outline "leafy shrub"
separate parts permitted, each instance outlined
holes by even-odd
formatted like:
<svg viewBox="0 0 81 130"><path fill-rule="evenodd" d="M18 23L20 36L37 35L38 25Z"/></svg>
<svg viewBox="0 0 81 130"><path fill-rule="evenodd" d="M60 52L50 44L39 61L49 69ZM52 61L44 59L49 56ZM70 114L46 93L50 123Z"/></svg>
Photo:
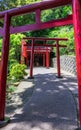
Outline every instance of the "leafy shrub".
<svg viewBox="0 0 81 130"><path fill-rule="evenodd" d="M26 65L22 64L24 65L22 65L18 63L14 64L10 69L10 71L9 78L10 76L11 80L16 81L18 81L23 78L23 76L27 75L26 74L25 69L26 69Z"/></svg>
<svg viewBox="0 0 81 130"><path fill-rule="evenodd" d="M12 34L10 37L10 47L9 54L8 67L8 72L10 72L10 69L14 63L19 63L20 61L21 47L21 39L26 36L22 35L24 34Z"/></svg>

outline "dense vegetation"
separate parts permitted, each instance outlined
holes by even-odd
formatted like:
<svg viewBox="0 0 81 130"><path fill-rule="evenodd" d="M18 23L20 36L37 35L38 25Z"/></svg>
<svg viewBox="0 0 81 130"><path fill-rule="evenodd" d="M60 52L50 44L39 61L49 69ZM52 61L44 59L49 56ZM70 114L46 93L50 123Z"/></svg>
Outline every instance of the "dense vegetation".
<svg viewBox="0 0 81 130"><path fill-rule="evenodd" d="M13 70L14 72L13 64L18 65L18 64L20 61L21 42L21 38L24 36L30 36L43 37L47 36L45 37L64 37L68 38L68 42L61 42L61 44L65 44L67 45L67 49L61 49L61 54L75 55L74 54L74 46L73 33L73 29L72 25L69 26L59 27L48 29L36 31L30 32L26 32L22 34L19 34L11 35L10 40L10 47L9 56L8 69L9 75L11 78L12 72ZM48 21L54 19L64 18L68 15L72 13L71 7L69 6L63 6L65 7L61 7L47 10L43 11L42 12L41 17L41 21ZM6 10L11 8L18 7L22 5L29 4L35 2L42 1L40 0L22 0L24 1L20 0L0 0L0 11ZM17 16L12 18L11 22L12 26L19 26L31 23L34 23L35 19L35 15L32 13L30 14L26 14L22 16ZM0 43L0 50L1 52L2 43L1 45L2 40L1 38ZM3 26L3 22L1 19L0 24L0 26ZM17 67L20 69L21 69L21 67Z"/></svg>

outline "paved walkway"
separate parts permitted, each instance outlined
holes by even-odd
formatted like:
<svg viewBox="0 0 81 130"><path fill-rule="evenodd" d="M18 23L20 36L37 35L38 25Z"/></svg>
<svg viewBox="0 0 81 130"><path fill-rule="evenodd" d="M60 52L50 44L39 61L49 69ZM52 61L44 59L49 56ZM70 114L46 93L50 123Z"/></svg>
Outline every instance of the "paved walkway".
<svg viewBox="0 0 81 130"><path fill-rule="evenodd" d="M25 103L25 104L22 109L17 111L15 115L13 116L10 124L0 130L76 130L77 126L77 111L76 106L75 97L77 94L77 83L76 78L69 75L66 75L64 78L60 79L56 78L55 74L54 73L54 69L52 68L48 69L42 68L35 68L34 71L34 91L32 96L29 102ZM30 82L31 84L32 80L30 80Z"/></svg>

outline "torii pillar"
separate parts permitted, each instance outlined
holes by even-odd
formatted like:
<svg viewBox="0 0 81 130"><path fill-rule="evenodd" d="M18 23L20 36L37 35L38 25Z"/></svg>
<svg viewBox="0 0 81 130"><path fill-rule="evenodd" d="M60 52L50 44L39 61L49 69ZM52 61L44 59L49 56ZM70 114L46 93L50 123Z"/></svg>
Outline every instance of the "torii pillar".
<svg viewBox="0 0 81 130"><path fill-rule="evenodd" d="M29 75L28 79L33 79L34 78L33 75L33 67L34 55L34 39L32 39L32 41L31 51L30 64L30 77Z"/></svg>
<svg viewBox="0 0 81 130"><path fill-rule="evenodd" d="M6 91L6 86L7 72L7 65L8 61L9 47L10 32L10 23L11 19L9 15L8 14L7 12L4 17L4 32L3 37L2 52L1 66L0 81L0 127L4 126L5 124L9 122L9 120L5 118L5 105Z"/></svg>
<svg viewBox="0 0 81 130"><path fill-rule="evenodd" d="M60 70L60 58L59 45L59 41L57 39L56 44L56 51L57 63L57 76L55 77L59 78L62 78Z"/></svg>
<svg viewBox="0 0 81 130"><path fill-rule="evenodd" d="M25 40L22 40L21 43L22 44L21 47L21 59L20 63L23 64L25 61L25 57L27 61L27 48Z"/></svg>
<svg viewBox="0 0 81 130"><path fill-rule="evenodd" d="M80 119L80 128L81 126L81 0L73 0L73 19L74 29L75 43L76 58L77 73L78 83L78 90L79 104Z"/></svg>
<svg viewBox="0 0 81 130"><path fill-rule="evenodd" d="M43 67L45 67L45 54L43 54Z"/></svg>
<svg viewBox="0 0 81 130"><path fill-rule="evenodd" d="M49 51L47 46L46 49L46 68L49 69Z"/></svg>

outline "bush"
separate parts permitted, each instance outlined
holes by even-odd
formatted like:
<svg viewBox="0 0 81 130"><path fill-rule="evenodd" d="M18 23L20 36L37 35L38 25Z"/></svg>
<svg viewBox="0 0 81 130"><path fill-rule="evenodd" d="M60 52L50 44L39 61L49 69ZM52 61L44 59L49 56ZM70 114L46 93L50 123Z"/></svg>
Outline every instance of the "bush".
<svg viewBox="0 0 81 130"><path fill-rule="evenodd" d="M18 81L24 77L27 73L25 72L26 66L27 65L22 64L24 65L22 65L18 63L14 64L10 69L10 71L9 75L10 79L14 81Z"/></svg>
<svg viewBox="0 0 81 130"><path fill-rule="evenodd" d="M9 54L8 67L8 72L10 72L10 70L11 66L15 63L19 63L20 62L21 52L21 39L26 36L22 35L24 34L12 34L10 37L10 47Z"/></svg>

